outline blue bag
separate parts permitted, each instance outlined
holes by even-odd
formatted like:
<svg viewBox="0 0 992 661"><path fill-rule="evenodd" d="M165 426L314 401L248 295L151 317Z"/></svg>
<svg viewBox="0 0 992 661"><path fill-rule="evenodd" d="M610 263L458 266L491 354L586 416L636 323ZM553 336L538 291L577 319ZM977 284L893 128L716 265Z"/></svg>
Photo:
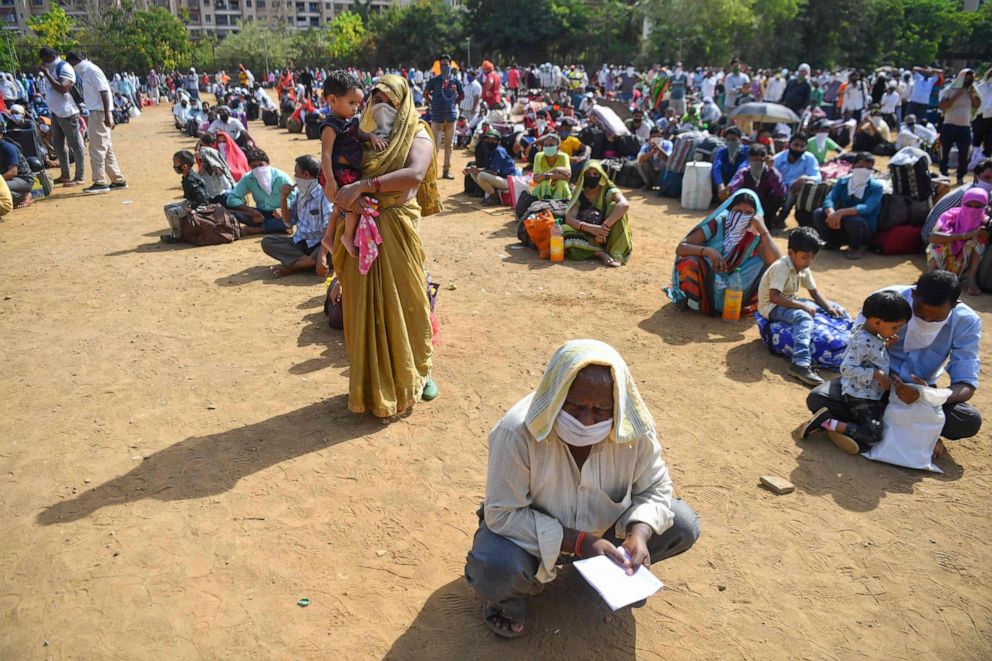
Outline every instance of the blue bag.
<svg viewBox="0 0 992 661"><path fill-rule="evenodd" d="M843 317L837 318L831 317L818 309L814 319L814 327L811 338L810 347L813 361L820 366L835 370L839 369L850 338L853 321L846 312ZM791 359L794 344L790 325L776 321L770 321L756 311L753 316L759 328L762 339L771 353Z"/></svg>

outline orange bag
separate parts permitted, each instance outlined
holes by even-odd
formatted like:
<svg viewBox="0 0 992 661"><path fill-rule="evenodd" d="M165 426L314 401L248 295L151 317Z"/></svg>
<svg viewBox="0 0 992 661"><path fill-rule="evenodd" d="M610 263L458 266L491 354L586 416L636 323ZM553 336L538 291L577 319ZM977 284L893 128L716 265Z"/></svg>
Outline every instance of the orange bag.
<svg viewBox="0 0 992 661"><path fill-rule="evenodd" d="M550 233L555 221L553 214L549 210L544 210L527 217L523 222L528 235L538 250L540 259L550 259Z"/></svg>

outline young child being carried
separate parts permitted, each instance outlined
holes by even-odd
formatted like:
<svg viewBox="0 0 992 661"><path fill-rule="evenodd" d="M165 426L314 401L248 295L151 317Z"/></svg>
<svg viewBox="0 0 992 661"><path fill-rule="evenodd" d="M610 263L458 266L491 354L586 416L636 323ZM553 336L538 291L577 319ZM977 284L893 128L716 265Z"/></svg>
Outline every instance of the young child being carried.
<svg viewBox="0 0 992 661"><path fill-rule="evenodd" d="M759 285L759 312L770 321L777 321L790 325L794 346L789 372L800 381L811 386L819 385L824 381L813 369L810 345L817 306L833 317L841 317L844 313L842 308L825 300L818 291L809 267L815 259L821 248L821 240L816 230L810 227L800 227L791 232L788 239L788 254L771 264L763 275ZM796 299L800 286L805 286L816 305Z"/></svg>
<svg viewBox="0 0 992 661"><path fill-rule="evenodd" d="M885 405L883 399L892 384L889 374L890 358L887 349L897 341L899 329L910 320L913 312L909 303L898 291L884 290L873 294L865 300L862 310L863 323L854 328L840 368L842 397L853 421L847 422L836 420L826 407L815 413L804 429L804 437L822 429L837 432L830 439L849 455L864 452L882 439L882 416Z"/></svg>
<svg viewBox="0 0 992 661"><path fill-rule="evenodd" d="M339 188L358 181L361 177L363 143L368 143L376 150L383 150L389 144L384 137L359 130L359 120L356 114L364 95L360 82L353 74L340 70L329 73L323 84L323 92L331 115L320 125L322 171L326 180L323 193L332 202ZM360 210L335 210L329 222L332 227L327 236L333 236L339 216L344 213L345 228L340 239L344 247L353 258L358 256L354 240L360 216Z"/></svg>

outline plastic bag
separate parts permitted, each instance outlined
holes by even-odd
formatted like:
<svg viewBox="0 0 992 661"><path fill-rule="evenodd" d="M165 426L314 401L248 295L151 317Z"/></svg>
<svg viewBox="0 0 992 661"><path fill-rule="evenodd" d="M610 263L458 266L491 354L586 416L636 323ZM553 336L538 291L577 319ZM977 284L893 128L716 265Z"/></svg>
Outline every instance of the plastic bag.
<svg viewBox="0 0 992 661"><path fill-rule="evenodd" d="M552 226L555 224L555 219L550 211L542 211L528 216L523 222L528 235L533 243L538 249L540 259L550 259L550 234Z"/></svg>
<svg viewBox="0 0 992 661"><path fill-rule="evenodd" d="M912 147L905 147L896 153L891 159L890 164L895 166L906 165L914 165L920 158L925 158L929 164L930 159L927 153L920 149Z"/></svg>
<svg viewBox="0 0 992 661"><path fill-rule="evenodd" d="M135 106L131 106L128 110L128 115L132 118L138 118L141 114L140 110Z"/></svg>
<svg viewBox="0 0 992 661"><path fill-rule="evenodd" d="M883 439L864 454L866 458L909 468L918 469L939 473L944 472L934 464L932 459L934 450L944 425L945 417L942 406L953 392L949 389L941 389L911 384L906 384L920 391L920 397L913 404L907 404L900 400L893 388L883 416Z"/></svg>

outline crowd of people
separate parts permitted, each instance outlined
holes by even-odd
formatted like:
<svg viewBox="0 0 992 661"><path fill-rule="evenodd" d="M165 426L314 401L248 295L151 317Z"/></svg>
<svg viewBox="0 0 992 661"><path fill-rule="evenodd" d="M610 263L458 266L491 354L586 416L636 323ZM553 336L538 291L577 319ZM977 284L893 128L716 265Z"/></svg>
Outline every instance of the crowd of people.
<svg viewBox="0 0 992 661"><path fill-rule="evenodd" d="M726 315L731 305L791 334L789 374L808 386L806 437L822 431L846 453L869 453L883 442L886 407L895 400L909 406L930 392L946 370L950 385L939 404L943 438L953 440L977 435L982 416L969 402L978 386L981 319L960 297L979 294L979 268L988 242L992 159L992 74L963 69L952 76L927 67L872 71L750 70L734 59L727 68L612 67L587 72L581 65L459 67L443 52L431 68L390 71L302 69L270 71L258 79L243 65L235 75L151 71L143 82L115 74L112 81L82 55L41 50L42 72L33 78L2 76L7 127L29 119L57 159L63 186L83 182L82 131L86 127L94 172L93 193L126 186L109 141L119 100L135 106L168 98L175 125L192 143L172 156L185 199L166 206L170 242L188 240L191 225L214 225L232 238L262 233L261 250L276 261L274 276L310 271L328 279L326 309L331 324L343 329L349 364L349 410L390 419L440 395L431 370L438 323L433 315L434 292L419 231L421 219L442 209L437 180L455 178L453 153L465 148L473 159L462 172L466 192L487 205L513 205L522 241L539 246L560 230L565 258L621 267L634 253L627 187L686 200L682 187L698 198L705 216L677 246L667 294L681 312ZM674 493L652 418L621 355L601 341L568 341L552 355L538 388L514 406L492 430L486 496L464 575L484 601L483 621L500 637L523 635L527 599L556 577L556 567L592 555L609 555L628 572L689 550L700 532L697 514ZM913 286L874 282L856 320L817 288L811 269L821 250L848 247L845 257L860 260L879 235L897 184L878 172L876 157L913 165L925 158L926 181L942 192L915 233L925 241L926 271ZM283 171L263 151L257 122L302 130L320 143L319 153L300 155ZM816 336L825 318L847 320L834 380L818 374ZM4 140L0 145L7 188L23 196L33 169ZM958 187L929 175L931 161L947 177L953 167ZM784 256L772 234L789 231ZM700 162L705 176L689 181ZM82 103L70 93L79 84Z"/></svg>

